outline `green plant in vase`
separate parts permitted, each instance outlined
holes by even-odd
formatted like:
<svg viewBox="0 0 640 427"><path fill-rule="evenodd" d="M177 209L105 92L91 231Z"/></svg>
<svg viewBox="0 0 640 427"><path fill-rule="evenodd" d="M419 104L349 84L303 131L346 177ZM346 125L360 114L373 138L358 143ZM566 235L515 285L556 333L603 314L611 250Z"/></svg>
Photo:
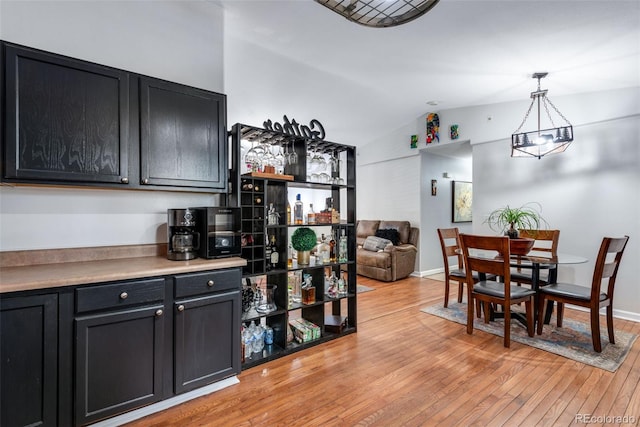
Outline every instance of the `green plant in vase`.
<svg viewBox="0 0 640 427"><path fill-rule="evenodd" d="M292 246L297 252L297 261L299 265L308 265L310 262L310 251L317 245L317 237L315 233L311 228L305 227L300 227L294 231L291 237L291 242Z"/></svg>
<svg viewBox="0 0 640 427"><path fill-rule="evenodd" d="M546 228L548 224L541 214L541 204L534 202L530 202L514 209L508 205L504 207L495 210L491 212L485 221L493 231L503 232L511 238L518 238L518 230L523 229L529 229L533 230L540 229L543 224Z"/></svg>

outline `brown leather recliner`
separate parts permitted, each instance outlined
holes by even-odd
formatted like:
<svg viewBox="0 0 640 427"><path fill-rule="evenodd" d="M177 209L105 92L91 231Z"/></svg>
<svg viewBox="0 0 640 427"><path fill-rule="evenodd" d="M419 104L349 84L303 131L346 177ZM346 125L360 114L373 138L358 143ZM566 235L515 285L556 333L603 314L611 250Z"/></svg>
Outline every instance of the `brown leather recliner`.
<svg viewBox="0 0 640 427"><path fill-rule="evenodd" d="M419 229L411 226L409 221L357 220L356 237L357 249L356 253L357 263L357 274L386 282L402 279L414 272L419 234ZM368 250L363 247L368 236L374 236L378 230L387 230L390 229L397 230L399 235L399 241L397 245L390 244L379 250Z"/></svg>

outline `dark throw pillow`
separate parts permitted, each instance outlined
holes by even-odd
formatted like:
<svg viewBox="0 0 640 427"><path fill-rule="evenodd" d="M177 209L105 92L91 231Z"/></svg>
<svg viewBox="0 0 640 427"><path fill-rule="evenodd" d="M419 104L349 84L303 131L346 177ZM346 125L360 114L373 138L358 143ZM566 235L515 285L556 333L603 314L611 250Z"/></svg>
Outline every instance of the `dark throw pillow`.
<svg viewBox="0 0 640 427"><path fill-rule="evenodd" d="M400 242L400 236L398 230L394 229L380 229L376 231L375 236L390 240L393 244L395 246L397 246Z"/></svg>

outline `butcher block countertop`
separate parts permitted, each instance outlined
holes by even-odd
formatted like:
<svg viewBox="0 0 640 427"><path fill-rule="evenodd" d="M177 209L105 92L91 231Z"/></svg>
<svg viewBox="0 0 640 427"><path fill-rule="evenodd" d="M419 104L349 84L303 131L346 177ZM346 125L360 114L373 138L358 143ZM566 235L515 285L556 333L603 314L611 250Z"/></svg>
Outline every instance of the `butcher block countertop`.
<svg viewBox="0 0 640 427"><path fill-rule="evenodd" d="M160 276L246 266L246 260L239 257L233 257L217 259L206 259L198 258L188 261L171 261L166 258L166 245L148 245L41 250L8 252L0 252L0 293L35 290L148 277Z"/></svg>

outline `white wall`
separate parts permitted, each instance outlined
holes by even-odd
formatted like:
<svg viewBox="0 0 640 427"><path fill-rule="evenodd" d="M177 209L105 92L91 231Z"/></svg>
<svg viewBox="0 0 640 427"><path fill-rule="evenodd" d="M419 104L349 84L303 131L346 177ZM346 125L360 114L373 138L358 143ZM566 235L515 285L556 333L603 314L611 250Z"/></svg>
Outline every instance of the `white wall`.
<svg viewBox="0 0 640 427"><path fill-rule="evenodd" d="M0 5L0 39L143 74L223 93L223 15L220 7L210 2L194 1L170 2L143 2L21 1L1 0ZM205 194L153 191L133 191L1 186L0 191L0 251L15 250L153 243L166 241L166 209L197 205L215 205L218 197Z"/></svg>
<svg viewBox="0 0 640 427"><path fill-rule="evenodd" d="M471 156L464 158L457 158L434 154L433 150L424 149L421 153L421 164L422 186L421 190L422 208L420 220L420 228L424 231L421 237L420 263L418 272L425 275L439 271L443 268L442 256L434 257L433 254L441 254L441 249L438 237L435 230L441 228L459 227L460 232L472 232L473 226L471 222L465 223L452 223L452 191L453 181L464 181L473 182ZM437 179L437 196L431 196L431 179ZM449 174L450 178L442 177L445 172ZM467 150L471 151L470 145Z"/></svg>
<svg viewBox="0 0 640 427"><path fill-rule="evenodd" d="M496 234L482 223L491 210L504 205L538 201L543 205L543 214L552 226L561 230L559 251L580 255L589 259L589 263L562 267L559 271L559 278L589 285L598 248L603 237L629 234L630 240L619 272L614 305L617 315L640 319L640 296L637 285L640 268L640 214L640 88L592 93L556 98L549 96L558 108L574 125L575 140L565 153L546 157L540 160L533 158L510 158L509 137L522 119L530 102L526 101L438 111L444 130L451 122L460 124L460 140L470 140L472 144L474 200L473 233ZM436 228L451 226L450 220L437 211L437 204L429 203L430 181L434 176L432 168L438 168L438 160L431 151L426 151L421 165L422 205L420 215L421 241L420 270L431 270L434 265L442 265L441 253L437 245ZM391 144L400 147L407 143L409 134L425 131L413 122L406 127L360 148L361 157L375 158L380 152L382 157ZM360 178L358 182L359 214L361 218L360 197L375 193L382 200L398 190L392 185L371 184ZM387 208L385 215L404 216L403 204L394 204ZM415 169L402 168L396 181L415 178ZM367 215L375 215L374 206L369 202Z"/></svg>

